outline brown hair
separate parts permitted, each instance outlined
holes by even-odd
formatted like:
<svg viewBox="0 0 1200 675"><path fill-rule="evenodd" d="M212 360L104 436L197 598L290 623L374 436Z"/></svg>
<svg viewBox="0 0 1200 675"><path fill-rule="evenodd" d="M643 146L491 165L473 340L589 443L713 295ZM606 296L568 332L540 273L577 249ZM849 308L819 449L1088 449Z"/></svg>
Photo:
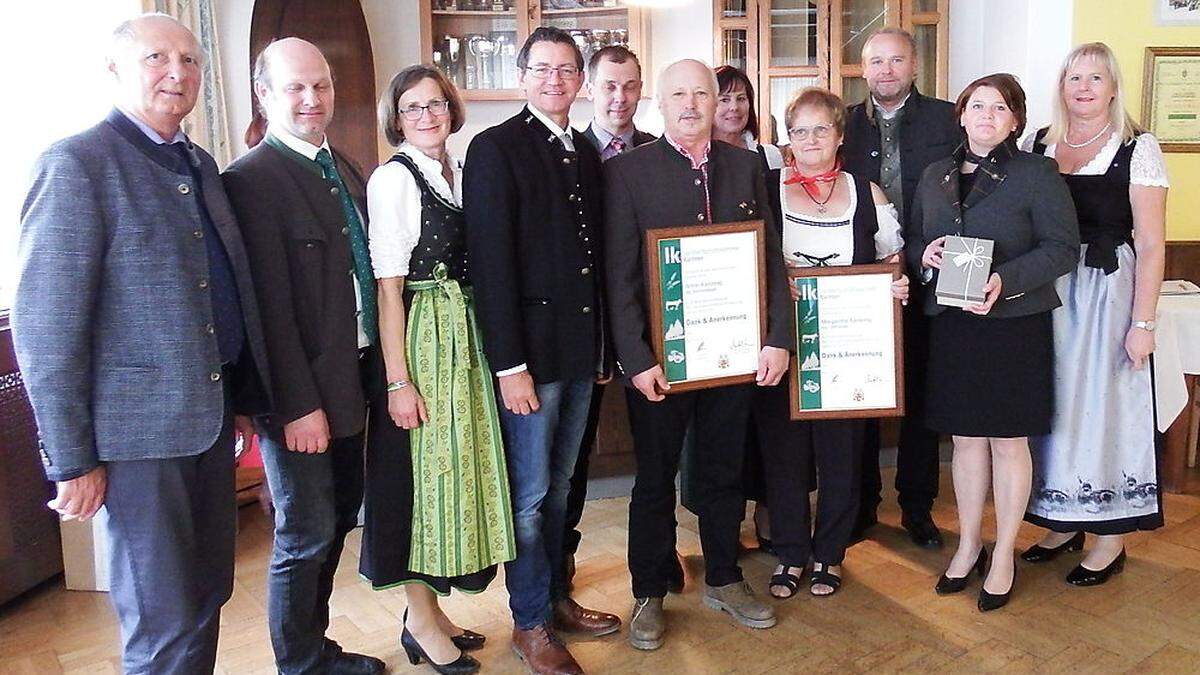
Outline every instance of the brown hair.
<svg viewBox="0 0 1200 675"><path fill-rule="evenodd" d="M960 121L968 101L976 90L982 87L991 87L998 91L1013 114L1017 123L1017 128L1007 137L1006 142L1020 137L1024 130L1027 122L1026 101L1025 93L1015 76L1008 73L995 73L977 79L968 85L958 97L955 106L955 119Z"/></svg>
<svg viewBox="0 0 1200 675"><path fill-rule="evenodd" d="M399 118L398 103L401 96L407 91L426 79L432 79L437 83L448 104L448 113L451 117L450 133L458 132L465 122L465 109L457 90L440 69L426 64L419 64L410 66L398 72L392 79L379 101L377 111L378 123L389 144L396 148L404 141L404 136L398 125Z"/></svg>
<svg viewBox="0 0 1200 675"><path fill-rule="evenodd" d="M845 133L846 106L840 97L825 89L817 87L809 87L800 91L794 96L785 109L784 118L785 126L790 129L795 113L802 108L812 107L826 110L830 115L834 126L840 136Z"/></svg>
<svg viewBox="0 0 1200 675"><path fill-rule="evenodd" d="M748 77L742 70L730 65L723 65L715 69L718 87L717 94L723 94L732 92L740 87L746 94L749 104L746 130L750 131L755 139L759 139L759 125L755 107L755 98L753 85Z"/></svg>
<svg viewBox="0 0 1200 675"><path fill-rule="evenodd" d="M608 45L594 52L587 63L587 75L589 81L594 81L599 64L606 60L618 64L623 64L632 60L638 68L639 79L641 75L641 64L635 53L624 45Z"/></svg>

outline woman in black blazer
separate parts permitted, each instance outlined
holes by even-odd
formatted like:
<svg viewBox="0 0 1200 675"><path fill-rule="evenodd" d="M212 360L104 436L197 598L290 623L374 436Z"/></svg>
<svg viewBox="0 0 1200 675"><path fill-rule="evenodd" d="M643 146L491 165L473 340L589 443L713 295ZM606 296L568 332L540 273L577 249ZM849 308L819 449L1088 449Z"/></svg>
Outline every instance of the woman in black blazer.
<svg viewBox="0 0 1200 675"><path fill-rule="evenodd" d="M1053 281L1073 268L1079 245L1078 225L1070 194L1053 161L1017 150L1015 142L1026 125L1025 94L1013 76L995 73L970 83L958 98L955 111L967 138L951 158L929 165L922 177L913 206L911 225L917 230L905 254L926 283L934 283L943 264L953 264L950 256L943 257L944 236L954 234L993 240L994 248L984 302L962 309L938 305L934 293L927 293L925 311L931 316L927 422L930 428L954 436L953 475L960 527L959 547L936 588L939 595L963 591L972 570L986 576L977 605L982 612L1006 605L1014 580L1014 545L1031 489L1031 464L1028 437L1050 431L1053 400L1053 353L1050 311L1060 304ZM997 526L991 569L982 541L981 522L989 486L993 487Z"/></svg>

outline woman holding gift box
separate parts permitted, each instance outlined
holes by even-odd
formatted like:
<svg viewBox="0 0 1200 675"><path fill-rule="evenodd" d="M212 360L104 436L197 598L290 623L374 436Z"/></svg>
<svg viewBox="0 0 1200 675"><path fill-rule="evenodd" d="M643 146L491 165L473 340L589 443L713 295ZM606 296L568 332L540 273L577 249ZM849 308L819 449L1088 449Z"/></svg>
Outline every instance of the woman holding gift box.
<svg viewBox="0 0 1200 675"><path fill-rule="evenodd" d="M840 569L858 511L862 438L866 424L864 420L790 421L788 383L757 390L753 412L765 468L766 494L773 520L774 547L780 561L769 583L769 592L780 599L795 595L808 560L813 561L808 588L813 595L824 596L836 592L841 582ZM792 267L816 267L874 263L877 259L895 261L904 243L896 210L879 187L842 171L839 156L845 128L845 105L838 96L818 87L801 90L784 111L790 143L780 160L773 165L768 154L770 204L780 228L785 261ZM813 461L819 483L815 532L812 528L809 504ZM892 284L893 295L905 302L908 298L909 280L902 276Z"/></svg>
<svg viewBox="0 0 1200 675"><path fill-rule="evenodd" d="M1073 268L1079 248L1078 224L1070 194L1053 161L1017 150L1015 142L1026 125L1025 94L1013 76L995 73L968 85L956 101L956 114L967 138L950 158L931 164L923 174L912 207L913 234L906 254L913 269L920 269L924 283L934 282L944 269L948 282L970 285L973 274L987 272L983 301L960 309L939 304L936 294L927 294L925 310L931 317L927 423L931 429L951 434L954 440L953 474L960 529L959 547L936 588L939 595L964 591L972 572L985 577L978 599L979 610L988 611L1007 604L1015 579L1014 546L1030 492L1032 472L1028 438L1050 431L1053 403L1053 352L1051 310L1061 305L1053 281ZM981 522L989 486L993 488L997 527L991 567L982 541ZM991 261L985 259L986 245L962 251L945 248L947 234L992 242Z"/></svg>
<svg viewBox="0 0 1200 675"><path fill-rule="evenodd" d="M1167 179L1163 155L1154 136L1141 130L1124 109L1120 71L1111 50L1102 43L1089 43L1072 50L1060 71L1053 124L1026 140L1034 152L1056 158L1078 210L1083 245L1073 271L1057 281L1063 306L1054 311L1057 403L1052 434L1032 440L1035 485L1025 519L1050 530L1041 542L1021 554L1028 562L1042 562L1083 548L1085 532L1096 535L1095 546L1066 578L1077 586L1099 585L1124 568L1124 533L1161 527L1163 520L1156 468L1152 387L1147 360L1154 347L1156 306L1164 273Z"/></svg>

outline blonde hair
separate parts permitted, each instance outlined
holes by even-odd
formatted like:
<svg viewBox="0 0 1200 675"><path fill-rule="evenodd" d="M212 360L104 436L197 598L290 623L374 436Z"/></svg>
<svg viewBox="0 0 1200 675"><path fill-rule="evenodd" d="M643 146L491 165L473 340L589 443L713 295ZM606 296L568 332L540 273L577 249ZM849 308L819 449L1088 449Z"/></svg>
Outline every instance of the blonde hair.
<svg viewBox="0 0 1200 675"><path fill-rule="evenodd" d="M1069 70L1080 60L1087 57L1093 57L1106 68L1113 83L1114 95L1108 107L1108 116L1111 123L1118 125L1122 143L1126 143L1145 131L1129 114L1123 103L1124 89L1120 68L1116 58L1109 46L1102 42L1092 42L1077 46L1065 58L1057 80L1057 89L1053 97L1054 102L1052 120L1043 142L1047 145L1056 144L1065 138L1069 122L1067 107L1063 95L1063 86Z"/></svg>

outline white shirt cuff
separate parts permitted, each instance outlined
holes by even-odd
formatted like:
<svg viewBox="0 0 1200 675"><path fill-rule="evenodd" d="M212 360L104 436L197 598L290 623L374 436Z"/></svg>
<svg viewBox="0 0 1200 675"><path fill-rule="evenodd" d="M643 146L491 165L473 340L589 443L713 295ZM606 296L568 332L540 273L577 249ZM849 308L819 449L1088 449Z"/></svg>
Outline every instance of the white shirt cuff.
<svg viewBox="0 0 1200 675"><path fill-rule="evenodd" d="M527 364L523 363L511 368L496 372L496 377L502 377L516 374L527 371Z"/></svg>

